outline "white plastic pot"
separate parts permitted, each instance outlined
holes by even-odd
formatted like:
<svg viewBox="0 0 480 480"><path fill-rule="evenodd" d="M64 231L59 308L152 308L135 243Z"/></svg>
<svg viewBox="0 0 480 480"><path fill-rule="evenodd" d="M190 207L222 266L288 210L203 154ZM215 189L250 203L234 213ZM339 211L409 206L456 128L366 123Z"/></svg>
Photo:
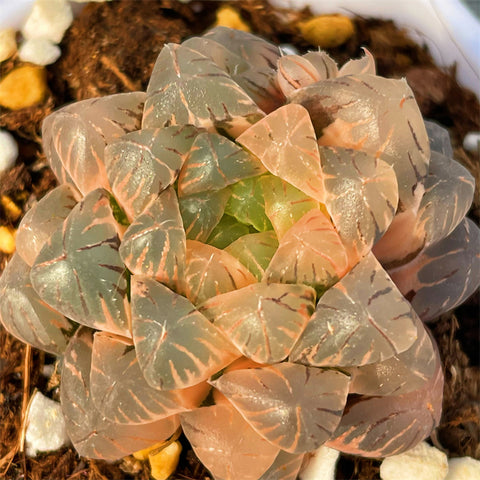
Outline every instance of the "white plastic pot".
<svg viewBox="0 0 480 480"><path fill-rule="evenodd" d="M20 29L26 17L33 6L34 0L0 0L0 29L11 28Z"/></svg>
<svg viewBox="0 0 480 480"><path fill-rule="evenodd" d="M360 16L394 20L397 25L407 30L411 38L421 45L426 44L436 63L441 66L450 66L456 63L457 67L457 76L460 83L474 91L480 99L480 22L467 8L460 0L309 0L270 0L272 4L287 8L301 8L308 5L314 14L339 13L352 17L356 15Z"/></svg>

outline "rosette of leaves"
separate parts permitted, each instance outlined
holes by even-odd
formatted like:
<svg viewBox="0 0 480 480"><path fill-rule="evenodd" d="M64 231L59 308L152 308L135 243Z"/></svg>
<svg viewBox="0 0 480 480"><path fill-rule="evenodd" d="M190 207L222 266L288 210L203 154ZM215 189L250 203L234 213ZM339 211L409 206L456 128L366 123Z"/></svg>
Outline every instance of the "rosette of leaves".
<svg viewBox="0 0 480 480"><path fill-rule="evenodd" d="M402 452L428 436L440 418L443 380L437 347L421 320L430 320L463 301L477 286L479 277L478 228L465 217L475 191L472 176L453 159L447 131L423 120L406 81L378 77L370 54L339 67L322 51L284 56L279 48L250 34L217 27L203 36L162 48L146 92L126 93L74 103L50 115L43 124L44 151L60 183L25 215L17 235L18 249L0 279L0 315L4 327L19 339L62 358L61 400L69 435L81 456L114 460L166 439L181 427L197 454L216 479L295 479L305 454L324 444L348 453L377 458Z"/></svg>

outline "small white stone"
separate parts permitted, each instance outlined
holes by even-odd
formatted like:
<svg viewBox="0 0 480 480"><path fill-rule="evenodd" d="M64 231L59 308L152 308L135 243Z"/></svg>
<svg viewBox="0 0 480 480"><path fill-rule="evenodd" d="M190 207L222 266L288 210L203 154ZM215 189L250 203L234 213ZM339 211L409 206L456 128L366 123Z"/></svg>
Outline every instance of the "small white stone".
<svg viewBox="0 0 480 480"><path fill-rule="evenodd" d="M44 452L56 450L66 445L69 441L66 431L65 423L60 404L46 397L37 391L32 399L28 410L26 436L26 452L28 456L35 456L39 452Z"/></svg>
<svg viewBox="0 0 480 480"><path fill-rule="evenodd" d="M463 148L468 151L475 152L476 152L480 151L480 132L469 132L464 138L463 144Z"/></svg>
<svg viewBox="0 0 480 480"><path fill-rule="evenodd" d="M55 365L49 364L45 365L44 365L42 369L42 374L43 376L48 378L52 377L55 371Z"/></svg>
<svg viewBox="0 0 480 480"><path fill-rule="evenodd" d="M44 38L27 39L21 46L19 50L19 57L21 61L33 63L37 65L45 66L53 63L61 56L61 51L57 44L51 42L51 40Z"/></svg>
<svg viewBox="0 0 480 480"><path fill-rule="evenodd" d="M17 49L17 45L15 36L16 36L14 29L10 28L0 30L0 62L8 59L15 53Z"/></svg>
<svg viewBox="0 0 480 480"><path fill-rule="evenodd" d="M14 138L8 131L4 130L0 130L0 173L7 170L13 166L18 156L18 146Z"/></svg>
<svg viewBox="0 0 480 480"><path fill-rule="evenodd" d="M448 463L449 467L448 474L445 480L480 480L480 461L475 459L471 457L461 457L459 458L455 458L449 459Z"/></svg>
<svg viewBox="0 0 480 480"><path fill-rule="evenodd" d="M73 20L73 13L70 4L65 0L36 0L32 10L25 23L22 29L22 34L26 39L41 38L45 38L50 40L54 43L60 43L66 30L71 24Z"/></svg>
<svg viewBox="0 0 480 480"><path fill-rule="evenodd" d="M339 457L339 451L330 448L325 446L322 446L310 454L299 475L301 480L334 480L335 476L336 463Z"/></svg>
<svg viewBox="0 0 480 480"><path fill-rule="evenodd" d="M298 49L294 46L291 44L282 44L278 46L280 47L280 49L284 55L298 55L299 53Z"/></svg>
<svg viewBox="0 0 480 480"><path fill-rule="evenodd" d="M401 454L388 457L383 461L380 467L380 477L384 480L418 480L422 479L435 480L445 480L448 470L447 456L442 452L436 448L429 445L425 442L422 442L413 448Z"/></svg>

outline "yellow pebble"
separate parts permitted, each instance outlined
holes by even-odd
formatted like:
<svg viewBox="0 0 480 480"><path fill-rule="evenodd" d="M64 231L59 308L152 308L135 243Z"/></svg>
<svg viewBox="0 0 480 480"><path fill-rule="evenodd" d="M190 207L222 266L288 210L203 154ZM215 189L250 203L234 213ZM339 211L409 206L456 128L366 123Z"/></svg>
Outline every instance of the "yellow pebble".
<svg viewBox="0 0 480 480"><path fill-rule="evenodd" d="M11 198L6 195L2 195L0 198L0 203L5 211L7 217L13 221L17 220L21 215L22 214L22 210L15 204Z"/></svg>
<svg viewBox="0 0 480 480"><path fill-rule="evenodd" d="M298 24L301 33L306 40L313 45L322 48L330 48L339 46L346 42L354 33L354 26L352 21L348 17L340 15L320 15Z"/></svg>
<svg viewBox="0 0 480 480"><path fill-rule="evenodd" d="M16 35L14 30L10 28L6 29L0 29L0 63L12 57L17 50Z"/></svg>
<svg viewBox="0 0 480 480"><path fill-rule="evenodd" d="M182 448L180 442L176 441L171 443L164 448L158 451L154 451L148 455L151 469L151 476L156 480L165 480L174 473L178 464L180 455Z"/></svg>
<svg viewBox="0 0 480 480"><path fill-rule="evenodd" d="M231 28L243 31L250 32L251 30L247 23L244 22L240 15L238 11L231 7L227 5L219 8L217 14L216 26L222 26Z"/></svg>
<svg viewBox="0 0 480 480"><path fill-rule="evenodd" d="M12 254L15 250L15 230L9 227L5 226L0 226L0 252L7 254Z"/></svg>
<svg viewBox="0 0 480 480"><path fill-rule="evenodd" d="M167 442L163 441L165 442L160 442L152 446L139 451L135 452L132 454L134 458L138 460L143 461L147 460L150 453L168 444L168 440Z"/></svg>
<svg viewBox="0 0 480 480"><path fill-rule="evenodd" d="M46 73L45 68L31 65L25 65L16 68L7 74L0 82L0 105L12 110L16 110L34 105L42 101L47 93Z"/></svg>

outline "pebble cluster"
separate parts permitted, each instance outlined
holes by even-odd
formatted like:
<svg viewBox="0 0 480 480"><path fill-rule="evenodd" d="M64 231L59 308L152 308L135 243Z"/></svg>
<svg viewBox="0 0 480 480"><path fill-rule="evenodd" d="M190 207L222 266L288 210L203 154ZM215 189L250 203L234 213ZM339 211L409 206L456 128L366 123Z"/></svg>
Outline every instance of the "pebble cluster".
<svg viewBox="0 0 480 480"><path fill-rule="evenodd" d="M70 3L66 0L36 0L30 12L26 17L21 28L21 43L17 46L17 32L11 27L0 29L0 62L6 61L17 54L20 61L40 66L36 67L27 65L16 68L2 78L0 82L0 105L11 110L15 110L33 105L42 101L45 96L47 88L43 66L53 63L60 57L61 53L58 44L73 20L73 13ZM0 130L0 173L12 167L18 156L18 147L12 135L7 130Z"/></svg>
<svg viewBox="0 0 480 480"><path fill-rule="evenodd" d="M31 62L40 65L47 65L56 61L61 54L60 49L57 44L61 41L65 32L73 20L73 13L70 4L65 0L37 0L22 29L22 35L24 40L19 51L19 56L22 61Z"/></svg>
<svg viewBox="0 0 480 480"><path fill-rule="evenodd" d="M21 42L18 50L19 60L44 66L55 62L59 57L61 53L59 46L65 32L73 21L73 12L70 2L66 0L35 0L21 27ZM15 32L11 27L0 31L0 62L13 56L17 51L17 45Z"/></svg>
<svg viewBox="0 0 480 480"><path fill-rule="evenodd" d="M81 8L81 5L75 5L70 2L81 4L89 0L37 0L23 3L24 7L31 6L30 10L26 9L23 20L17 21L18 15L12 15L11 6L5 10L0 11L0 63L16 57L20 60L19 65L5 75L0 78L0 106L12 110L18 110L30 107L40 103L45 99L47 92L46 71L44 67L55 62L61 55L59 44L73 20L75 8ZM0 128L0 174L14 166L18 156L18 146L14 137L9 131ZM0 251L7 254L13 253L15 249L15 230L6 226L0 226Z"/></svg>
<svg viewBox="0 0 480 480"><path fill-rule="evenodd" d="M413 448L401 454L386 458L382 463L380 469L380 476L382 480L416 480L420 479L439 480L480 480L480 461L467 457L448 459L445 453L425 442L422 442Z"/></svg>

